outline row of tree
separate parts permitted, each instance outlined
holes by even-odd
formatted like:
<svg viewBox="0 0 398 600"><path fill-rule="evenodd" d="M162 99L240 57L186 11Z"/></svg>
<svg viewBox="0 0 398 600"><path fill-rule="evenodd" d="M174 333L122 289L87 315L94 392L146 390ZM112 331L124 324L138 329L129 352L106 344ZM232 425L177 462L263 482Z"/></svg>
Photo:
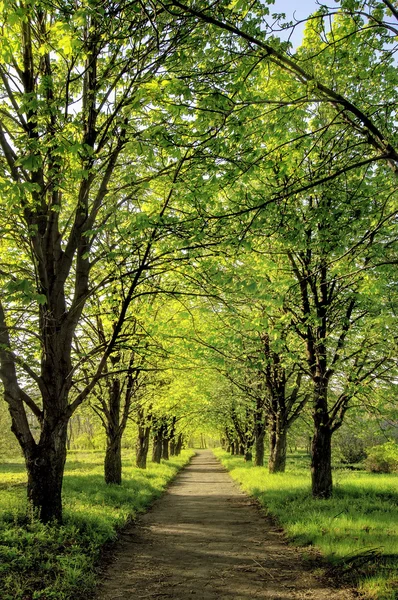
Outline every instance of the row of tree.
<svg viewBox="0 0 398 600"><path fill-rule="evenodd" d="M295 52L273 33L275 20L263 2L166 2L39 1L2 3L0 57L0 228L1 232L0 375L14 433L23 452L28 474L28 497L43 521L62 518L62 484L70 419L89 399L103 421L109 441L106 459L111 479L118 479L120 439L128 418L130 401L140 388L161 386L162 374L155 383L147 381L148 373L161 373L164 352L168 357L168 376L179 369L203 369L203 359L213 356L210 372L227 378L231 396L244 393L260 445L265 421L271 429L275 468L283 467L286 432L310 397L313 408L312 476L314 496L327 497L332 493L331 440L352 402L361 402L395 376L396 175L397 171L395 44L397 12L389 0L343 1L332 8L323 5L309 20L303 45ZM243 440L246 429L237 410L215 410L224 416L223 431L232 426ZM208 376L199 413L214 413L214 375ZM175 301L186 306L193 331L182 330L176 319ZM215 330L203 332L195 315L200 310ZM187 365L186 352L195 352ZM139 433L145 447L145 430Z"/></svg>

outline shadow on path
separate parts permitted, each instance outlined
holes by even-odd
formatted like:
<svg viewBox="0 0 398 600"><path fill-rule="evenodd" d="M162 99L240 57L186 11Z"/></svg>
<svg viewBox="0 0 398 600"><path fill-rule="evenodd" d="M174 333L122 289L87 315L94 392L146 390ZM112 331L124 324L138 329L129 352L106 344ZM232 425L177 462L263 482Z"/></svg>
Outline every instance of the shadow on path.
<svg viewBox="0 0 398 600"><path fill-rule="evenodd" d="M136 600L148 598L184 600L195 598L202 600L297 600L301 599L324 600L348 600L352 597L348 591L328 588L308 571L300 557L300 551L287 545L280 531L259 510L256 503L240 491L210 451L200 451L180 474L164 496L155 503L152 509L134 525L123 533L116 547L114 560L108 567L103 582L98 591L97 600Z"/></svg>

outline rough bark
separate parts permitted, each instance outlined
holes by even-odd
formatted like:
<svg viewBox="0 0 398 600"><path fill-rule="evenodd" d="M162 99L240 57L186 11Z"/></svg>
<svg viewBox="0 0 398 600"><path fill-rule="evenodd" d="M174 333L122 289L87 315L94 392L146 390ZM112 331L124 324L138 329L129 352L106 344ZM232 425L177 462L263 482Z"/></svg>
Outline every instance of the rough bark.
<svg viewBox="0 0 398 600"><path fill-rule="evenodd" d="M287 441L287 437L285 429L276 429L272 436L272 449L270 446L270 454L268 466L269 466L269 472L272 473L284 472L286 465Z"/></svg>
<svg viewBox="0 0 398 600"><path fill-rule="evenodd" d="M312 441L311 473L312 479L312 494L314 498L327 498L331 497L333 491L332 478L331 450L332 432L329 425L329 419L327 397L327 382L326 378L318 377L315 381L314 408L313 416L314 426L314 433Z"/></svg>
<svg viewBox="0 0 398 600"><path fill-rule="evenodd" d="M121 441L122 435L122 430L120 425L121 387L119 378L113 378L110 383L109 390L109 403L107 412L106 431L107 442L104 465L104 475L106 484L116 484L120 485L122 481Z"/></svg>
<svg viewBox="0 0 398 600"><path fill-rule="evenodd" d="M44 523L50 522L54 520L58 522L62 522L62 485L66 454L67 422L61 427L57 427L56 431L52 435L44 436L47 438L36 445L32 451L24 453L28 476L27 494L30 505L37 517Z"/></svg>
<svg viewBox="0 0 398 600"><path fill-rule="evenodd" d="M121 448L121 435L116 435L113 437L107 437L107 442L104 465L105 482L108 484L112 484L121 485L122 481L122 471Z"/></svg>

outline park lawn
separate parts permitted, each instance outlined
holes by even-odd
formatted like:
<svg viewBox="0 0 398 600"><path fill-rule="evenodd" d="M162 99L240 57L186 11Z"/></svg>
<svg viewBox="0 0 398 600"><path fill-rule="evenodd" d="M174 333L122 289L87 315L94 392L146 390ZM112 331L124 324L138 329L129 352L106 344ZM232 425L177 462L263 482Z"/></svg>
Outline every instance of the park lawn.
<svg viewBox="0 0 398 600"><path fill-rule="evenodd" d="M68 457L64 482L64 522L63 526L43 525L32 517L27 517L26 490L26 475L22 458L0 463L0 600L62 600L88 598L96 583L98 561L105 544L116 539L117 533L127 522L146 509L162 492L181 467L185 465L194 452L185 449L179 457L173 457L159 465L148 462L147 471L134 468L132 453L123 459L123 486L105 485L103 474L103 453L96 452L86 453L71 452Z"/></svg>
<svg viewBox="0 0 398 600"><path fill-rule="evenodd" d="M362 596L376 600L396 600L398 596L398 474L375 474L338 468L334 472L334 495L332 499L317 501L311 498L309 460L298 454L289 458L286 473L270 475L265 467L255 467L238 457L217 449L214 453L246 492L257 498L269 514L275 516L291 540L301 546L311 546L319 550L330 563L329 572L356 585Z"/></svg>

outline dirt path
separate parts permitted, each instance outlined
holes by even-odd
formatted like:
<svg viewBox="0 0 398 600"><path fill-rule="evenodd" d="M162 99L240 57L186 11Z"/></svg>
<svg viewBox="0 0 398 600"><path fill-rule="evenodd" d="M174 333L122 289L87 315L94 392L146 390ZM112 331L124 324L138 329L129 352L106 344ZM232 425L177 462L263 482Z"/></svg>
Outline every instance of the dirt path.
<svg viewBox="0 0 398 600"><path fill-rule="evenodd" d="M253 501L240 491L210 451L199 451L188 467L181 472L166 494L134 525L124 533L115 550L115 558L108 568L96 600L130 600L164 598L179 600L241 600L262 599L295 600L302 599L325 600L347 600L352 597L348 592L327 588L307 570L300 559L300 551L287 545L281 533L261 512Z"/></svg>

